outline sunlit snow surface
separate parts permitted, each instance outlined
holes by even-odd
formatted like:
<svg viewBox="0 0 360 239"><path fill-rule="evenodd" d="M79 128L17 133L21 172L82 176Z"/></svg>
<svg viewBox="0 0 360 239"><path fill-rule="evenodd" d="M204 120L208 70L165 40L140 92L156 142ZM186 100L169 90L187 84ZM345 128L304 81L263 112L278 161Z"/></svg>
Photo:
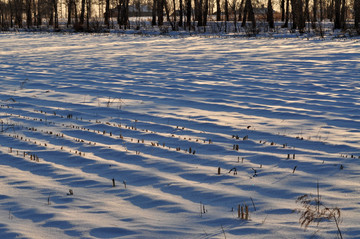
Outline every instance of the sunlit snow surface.
<svg viewBox="0 0 360 239"><path fill-rule="evenodd" d="M0 98L1 102L0 165L0 238L9 238L196 238L310 238L336 238L337 230L334 221L327 221L311 226L305 232L299 223L299 215L292 211L302 207L294 202L299 195L316 193L316 185L319 180L321 201L328 206L341 208L343 222L339 225L345 239L359 237L360 199L360 42L351 40L253 39L188 37L182 38L103 35L35 34L0 34ZM238 204L249 204L250 220L237 219ZM235 167L238 173L228 172ZM71 188L74 195L67 195Z"/></svg>

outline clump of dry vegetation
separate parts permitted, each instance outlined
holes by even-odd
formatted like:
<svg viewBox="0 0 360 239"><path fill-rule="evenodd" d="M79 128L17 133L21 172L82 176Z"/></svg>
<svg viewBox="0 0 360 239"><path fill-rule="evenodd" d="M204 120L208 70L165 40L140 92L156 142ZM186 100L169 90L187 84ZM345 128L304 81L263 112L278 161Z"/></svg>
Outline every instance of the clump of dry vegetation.
<svg viewBox="0 0 360 239"><path fill-rule="evenodd" d="M333 221L335 222L339 237L342 239L342 234L339 225L341 222L341 210L337 207L328 207L323 204L320 199L321 199L319 192L319 184L317 184L317 195L305 194L301 196L296 199L296 203L298 203L303 207L300 209L296 209L295 211L300 214L299 222L302 227L306 228L311 224L316 224L317 227L321 222L326 221Z"/></svg>

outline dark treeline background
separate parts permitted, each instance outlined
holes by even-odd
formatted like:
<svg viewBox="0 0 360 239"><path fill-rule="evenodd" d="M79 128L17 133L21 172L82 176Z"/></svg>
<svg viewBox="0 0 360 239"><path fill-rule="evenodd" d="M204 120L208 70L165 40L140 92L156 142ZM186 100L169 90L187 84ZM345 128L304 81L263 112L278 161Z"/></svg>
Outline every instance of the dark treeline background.
<svg viewBox="0 0 360 239"><path fill-rule="evenodd" d="M138 28L147 22L153 26L168 27L175 31L180 29L185 30L203 29L215 22L217 27L230 22L236 32L240 28L250 29L255 32L261 22L270 31L276 27L288 28L304 32L308 29L318 29L322 22L331 22L333 29L354 29L360 34L360 0L262 0L263 2L256 0L0 0L0 24L1 30L7 30L15 28L29 29L50 28L57 30L64 29L73 29L77 31L96 31L100 29L109 29L117 27L125 29L130 27L130 19L135 19ZM276 12L272 6L276 6Z"/></svg>

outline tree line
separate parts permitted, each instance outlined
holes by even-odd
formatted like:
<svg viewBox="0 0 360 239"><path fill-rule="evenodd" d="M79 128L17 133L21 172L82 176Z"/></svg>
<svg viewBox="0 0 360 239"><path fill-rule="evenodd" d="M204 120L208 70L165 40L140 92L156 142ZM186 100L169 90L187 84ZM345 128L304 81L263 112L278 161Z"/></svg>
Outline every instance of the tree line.
<svg viewBox="0 0 360 239"><path fill-rule="evenodd" d="M241 23L241 27L246 27L256 30L259 11L263 11L269 29L275 28L275 19L281 22L283 27L295 29L303 33L309 25L316 29L317 23L327 20L333 22L333 29L355 28L360 34L360 0L278 0L280 11L275 14L273 8L274 0L264 0L263 4L256 0L148 0L144 3L143 0L109 0L0 0L0 26L3 31L14 27L23 28L33 28L40 27L45 24L59 30L59 18L65 18L66 27L81 31L95 29L95 26L110 29L114 23L114 15L116 15L116 24L123 28L129 27L130 22L129 7L134 6L140 14L143 5L152 10L149 19L152 25L161 27L165 24L170 25L172 30L185 29L191 30L195 27L206 27L209 21L224 22L233 22L236 30L237 23Z"/></svg>

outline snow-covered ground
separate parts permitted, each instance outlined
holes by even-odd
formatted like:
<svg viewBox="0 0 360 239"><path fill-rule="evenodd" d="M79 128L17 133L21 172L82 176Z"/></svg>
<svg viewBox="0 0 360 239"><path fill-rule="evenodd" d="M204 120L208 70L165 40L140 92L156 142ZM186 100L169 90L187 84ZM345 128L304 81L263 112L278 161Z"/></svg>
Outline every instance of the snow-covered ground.
<svg viewBox="0 0 360 239"><path fill-rule="evenodd" d="M316 195L318 181L321 201L326 206L340 208L342 221L339 226L344 238L360 238L360 41L354 40L251 39L187 37L147 37L127 35L37 34L0 34L0 212L0 238L311 238L336 238L338 231L333 220L310 225L306 231L299 224L300 215L293 211L302 207L295 200L306 193ZM249 209L249 220L238 218L237 206L247 204Z"/></svg>

